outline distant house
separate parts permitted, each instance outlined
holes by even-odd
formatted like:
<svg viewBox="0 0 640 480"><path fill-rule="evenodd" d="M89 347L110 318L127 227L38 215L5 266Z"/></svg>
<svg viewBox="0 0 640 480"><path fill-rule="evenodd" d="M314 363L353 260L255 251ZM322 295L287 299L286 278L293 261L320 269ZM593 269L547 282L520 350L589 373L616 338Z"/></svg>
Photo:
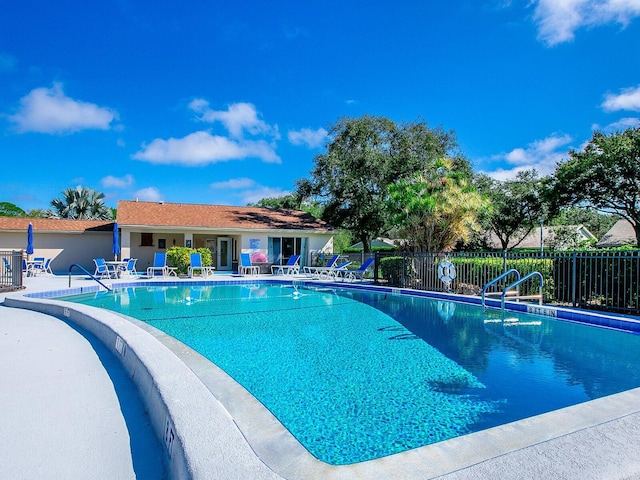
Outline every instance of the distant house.
<svg viewBox="0 0 640 480"><path fill-rule="evenodd" d="M397 246L394 240L387 238L376 238L371 241L371 248L382 247L395 247ZM350 246L350 248L363 250L363 242L358 242Z"/></svg>
<svg viewBox="0 0 640 480"><path fill-rule="evenodd" d="M137 269L143 271L153 263L154 253L176 245L210 249L216 271L234 271L240 253L251 253L255 261L273 264L285 263L291 255L300 254L302 266L309 263L311 256L317 252L332 253L334 228L305 212L292 210L275 210L264 208L157 202L118 201L117 220L120 233L121 258L138 258ZM34 230L35 257L51 258L54 272L65 273L74 262L93 273L93 257L112 258L113 221L98 221L5 217L0 217L0 250L25 250L28 224L32 223Z"/></svg>
<svg viewBox="0 0 640 480"><path fill-rule="evenodd" d="M576 225L572 226L546 226L534 228L521 242L516 245L517 240L512 240L507 247L510 249L540 249L541 241L544 248L552 248L558 250L570 248L583 241L590 240L597 240L595 236L583 225ZM502 249L502 244L495 233L490 233L487 237L487 246L494 249Z"/></svg>
<svg viewBox="0 0 640 480"><path fill-rule="evenodd" d="M629 221L625 219L619 219L613 226L597 243L596 246L600 248L610 248L628 245L636 246L637 243L635 231L633 227Z"/></svg>

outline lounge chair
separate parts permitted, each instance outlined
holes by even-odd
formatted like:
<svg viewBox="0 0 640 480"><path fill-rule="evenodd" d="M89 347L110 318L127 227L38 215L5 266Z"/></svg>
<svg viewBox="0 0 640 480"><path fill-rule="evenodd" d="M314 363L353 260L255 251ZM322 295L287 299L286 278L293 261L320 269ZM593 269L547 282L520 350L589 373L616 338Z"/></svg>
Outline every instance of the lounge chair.
<svg viewBox="0 0 640 480"><path fill-rule="evenodd" d="M341 276L346 280L350 281L350 282L354 281L358 279L362 281L366 272L372 265L375 259L373 258L369 258L365 260L359 268L355 270L349 270L341 272Z"/></svg>
<svg viewBox="0 0 640 480"><path fill-rule="evenodd" d="M96 266L96 268L94 272L94 276L98 278L111 278L111 273L109 270L104 258L94 258L93 260Z"/></svg>
<svg viewBox="0 0 640 480"><path fill-rule="evenodd" d="M279 274L280 275L291 275L298 274L300 270L299 262L300 258L300 255L292 255L288 261L285 265L275 265L271 266L271 270L273 275Z"/></svg>
<svg viewBox="0 0 640 480"><path fill-rule="evenodd" d="M322 266L303 266L303 272L312 276L317 275L319 271L325 269L329 268L333 268L338 260L340 255L337 254L332 256L329 260L326 265Z"/></svg>
<svg viewBox="0 0 640 480"><path fill-rule="evenodd" d="M335 280L341 273L347 269L347 266L353 262L347 261L338 264L331 267L315 267L309 272L314 279L327 280Z"/></svg>
<svg viewBox="0 0 640 480"><path fill-rule="evenodd" d="M147 268L147 277L154 277L158 271L161 276L166 276L173 275L177 276L176 269L168 266L166 262L166 252L154 252L154 261L153 265Z"/></svg>
<svg viewBox="0 0 640 480"><path fill-rule="evenodd" d="M241 275L249 274L252 275L259 275L260 271L260 267L252 264L250 255L247 253L240 253L240 260L238 268L238 273Z"/></svg>
<svg viewBox="0 0 640 480"><path fill-rule="evenodd" d="M188 268L188 276L191 277L195 276L195 271L199 271L200 276L205 276L213 275L215 268L211 266L204 266L202 263L201 253L190 253L190 265Z"/></svg>
<svg viewBox="0 0 640 480"><path fill-rule="evenodd" d="M12 272L11 266L7 258L3 257L3 262L6 273L11 274Z"/></svg>

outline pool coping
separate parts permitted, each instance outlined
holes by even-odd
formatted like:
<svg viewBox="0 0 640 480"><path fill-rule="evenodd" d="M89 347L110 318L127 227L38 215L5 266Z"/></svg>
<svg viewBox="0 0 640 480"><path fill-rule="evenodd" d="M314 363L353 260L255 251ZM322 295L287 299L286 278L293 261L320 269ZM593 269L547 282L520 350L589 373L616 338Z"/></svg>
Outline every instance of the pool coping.
<svg viewBox="0 0 640 480"><path fill-rule="evenodd" d="M218 468L219 455L211 455L206 446L198 444L211 440L211 435L193 425L200 422L204 411L236 425L265 469L256 464L256 478L273 478L273 473L288 479L349 479L378 477L416 479L432 478L463 469L496 457L640 412L640 388L601 398L504 425L374 460L351 465L333 466L314 459L263 405L219 368L184 344L146 324L122 315L91 307L55 300L52 296L95 292L101 288L91 286L30 294L5 299L6 304L40 311L69 319L92 331L119 357L129 371L136 373L134 378L146 404L156 431L167 447L167 428L175 435L166 458L173 478L205 478ZM479 304L480 298L359 284L319 282L294 278L295 282L331 288L355 288ZM569 311L558 307L546 307L545 314L569 321L583 321L581 317L588 317L591 323L615 329L624 320L624 329L636 327L630 331L638 332L639 320L583 312ZM198 285L212 285L211 281L178 281L129 282L113 283L116 288L151 286ZM233 279L212 282L218 284L291 283L291 279L281 280L270 278L257 280ZM191 391L198 398L186 401L177 389ZM149 364L157 361L163 356L161 363L173 371L170 377L160 366ZM167 349L164 353L158 352L158 343ZM522 311L521 304L512 309ZM217 405L213 413L209 404ZM197 384L207 389L206 393ZM225 413L217 410L221 406Z"/></svg>

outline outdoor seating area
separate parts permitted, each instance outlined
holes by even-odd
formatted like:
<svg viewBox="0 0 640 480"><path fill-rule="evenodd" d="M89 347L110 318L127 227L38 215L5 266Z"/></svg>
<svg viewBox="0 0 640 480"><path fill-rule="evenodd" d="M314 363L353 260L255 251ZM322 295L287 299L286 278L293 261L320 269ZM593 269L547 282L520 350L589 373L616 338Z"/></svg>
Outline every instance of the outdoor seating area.
<svg viewBox="0 0 640 480"><path fill-rule="evenodd" d="M42 257L36 257L32 259L23 259L22 266L23 275L30 276L49 275L53 275L50 264L51 264L51 259ZM8 268L8 263L4 266Z"/></svg>
<svg viewBox="0 0 640 480"><path fill-rule="evenodd" d="M126 277L137 276L136 265L137 259L133 259L129 258L120 260L107 261L103 258L94 258L93 260L96 268L93 274L96 278L103 279L105 278L114 279Z"/></svg>

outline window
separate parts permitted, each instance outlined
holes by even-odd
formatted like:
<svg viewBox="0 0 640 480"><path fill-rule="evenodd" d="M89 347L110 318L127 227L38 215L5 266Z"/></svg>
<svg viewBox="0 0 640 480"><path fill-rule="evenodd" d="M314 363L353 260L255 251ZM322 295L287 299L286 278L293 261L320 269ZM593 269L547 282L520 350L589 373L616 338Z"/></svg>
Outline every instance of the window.
<svg viewBox="0 0 640 480"><path fill-rule="evenodd" d="M141 246L153 246L153 234L151 233L141 233Z"/></svg>
<svg viewBox="0 0 640 480"><path fill-rule="evenodd" d="M165 249L166 247L166 239L159 239L158 242L158 248L161 249Z"/></svg>
<svg viewBox="0 0 640 480"><path fill-rule="evenodd" d="M269 261L278 265L286 264L289 259L292 255L301 255L301 265L304 265L304 259L307 253L307 239L299 237L268 237L268 245Z"/></svg>

